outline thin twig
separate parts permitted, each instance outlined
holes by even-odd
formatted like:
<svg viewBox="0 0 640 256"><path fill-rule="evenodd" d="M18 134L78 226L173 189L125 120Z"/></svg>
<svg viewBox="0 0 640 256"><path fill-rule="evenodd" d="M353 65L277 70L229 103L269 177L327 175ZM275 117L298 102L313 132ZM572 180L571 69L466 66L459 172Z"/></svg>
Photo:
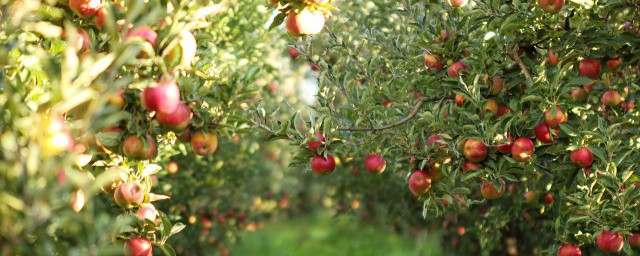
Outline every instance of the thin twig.
<svg viewBox="0 0 640 256"><path fill-rule="evenodd" d="M522 71L529 85L533 84L533 82L530 74L526 66L522 60L521 59L517 51L517 49L514 55L513 54L514 58L515 59Z"/></svg>
<svg viewBox="0 0 640 256"><path fill-rule="evenodd" d="M407 116L400 120L394 123L385 125L384 126L374 127L338 127L337 130L344 131L378 131L388 129L399 126L405 123L414 118L420 109L426 101L431 101L441 99L441 97L433 97L425 98L421 98L418 103Z"/></svg>

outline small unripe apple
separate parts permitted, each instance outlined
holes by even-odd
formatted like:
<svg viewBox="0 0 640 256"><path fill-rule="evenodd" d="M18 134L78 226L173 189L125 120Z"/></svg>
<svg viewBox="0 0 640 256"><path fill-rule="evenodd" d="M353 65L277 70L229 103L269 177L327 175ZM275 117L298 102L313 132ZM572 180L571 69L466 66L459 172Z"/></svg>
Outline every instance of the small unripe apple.
<svg viewBox="0 0 640 256"><path fill-rule="evenodd" d="M125 156L131 159L138 160L147 160L152 158L156 153L157 149L157 145L155 139L147 134L140 137L135 135L131 135L127 136L123 142L122 147L123 152Z"/></svg>
<svg viewBox="0 0 640 256"><path fill-rule="evenodd" d="M217 136L213 133L200 131L196 131L192 136L190 141L192 148L196 154L203 156L214 153L216 150L218 145L218 141Z"/></svg>
<svg viewBox="0 0 640 256"><path fill-rule="evenodd" d="M449 66L447 70L448 75L452 77L457 77L461 75L466 75L466 72L462 70L469 67L461 61L457 61Z"/></svg>
<svg viewBox="0 0 640 256"><path fill-rule="evenodd" d="M552 128L554 128L558 127L558 125L562 123L567 122L568 118L567 116L560 107L554 107L556 106L549 108L545 113L545 121L548 126Z"/></svg>
<svg viewBox="0 0 640 256"><path fill-rule="evenodd" d="M381 155L377 154L370 154L372 155L368 155L365 159L365 168L368 172L376 174L380 174L381 173L385 170L386 166L386 161Z"/></svg>
<svg viewBox="0 0 640 256"><path fill-rule="evenodd" d="M620 232L614 233L608 230L605 230L597 236L596 243L598 247L602 252L607 253L615 253L621 251L624 243L624 240Z"/></svg>
<svg viewBox="0 0 640 256"><path fill-rule="evenodd" d="M572 98L577 101L581 102L586 100L588 96L588 94L586 90L582 88L576 88L572 90L570 94L571 98Z"/></svg>
<svg viewBox="0 0 640 256"><path fill-rule="evenodd" d="M548 56L547 60L550 65L555 66L559 63L559 59L557 55L554 55L552 48L551 50L550 48L548 52Z"/></svg>
<svg viewBox="0 0 640 256"><path fill-rule="evenodd" d="M160 124L168 128L173 131L180 131L185 129L190 123L193 115L191 108L187 105L183 103L179 103L177 108L171 113L157 112L156 119Z"/></svg>
<svg viewBox="0 0 640 256"><path fill-rule="evenodd" d="M99 0L69 0L69 6L72 11L78 15L84 18L89 18L96 14L98 10L101 5L101 1Z"/></svg>
<svg viewBox="0 0 640 256"><path fill-rule="evenodd" d="M470 161L476 163L483 161L487 156L488 154L487 146L484 142L473 139L468 139L464 144L463 153L466 158Z"/></svg>
<svg viewBox="0 0 640 256"><path fill-rule="evenodd" d="M584 59L579 62L578 69L580 75L595 79L599 78L601 71L601 65L599 61L595 59Z"/></svg>
<svg viewBox="0 0 640 256"><path fill-rule="evenodd" d="M124 255L127 256L152 256L152 245L147 239L139 237L134 237L136 238L132 238L125 242L124 247Z"/></svg>
<svg viewBox="0 0 640 256"><path fill-rule="evenodd" d="M514 142L511 149L512 156L516 161L523 162L528 160L533 154L535 150L534 144L533 143L530 139L526 138L519 138L514 141Z"/></svg>
<svg viewBox="0 0 640 256"><path fill-rule="evenodd" d="M311 168L314 173L319 174L327 174L333 172L335 168L336 164L335 159L331 154L327 154L326 160L323 156L319 155L312 158L311 164Z"/></svg>
<svg viewBox="0 0 640 256"><path fill-rule="evenodd" d="M425 171L420 170L416 170L410 175L409 180L409 188L412 193L416 196L421 196L426 194L430 188L431 186L431 178L427 172Z"/></svg>
<svg viewBox="0 0 640 256"><path fill-rule="evenodd" d="M115 191L114 197L116 204L123 208L127 209L131 209L137 207L143 203L145 196L144 191L138 182L129 181L131 182L126 182L119 184Z"/></svg>
<svg viewBox="0 0 640 256"><path fill-rule="evenodd" d="M442 58L439 55L431 54L430 53L425 51L423 54L423 55L425 59L425 65L431 69L439 70L443 68L444 64L440 59Z"/></svg>
<svg viewBox="0 0 640 256"><path fill-rule="evenodd" d="M311 11L305 8L299 13L295 13L294 11L290 11L286 19L286 27L290 35L294 36L313 35L317 34L321 32L325 24L325 18L324 14L320 11Z"/></svg>
<svg viewBox="0 0 640 256"><path fill-rule="evenodd" d="M491 183L483 179L483 183L481 187L481 194L484 198L489 199L496 199L502 197L506 189L506 186L504 180L500 179L499 181L501 186L501 189L499 190Z"/></svg>
<svg viewBox="0 0 640 256"><path fill-rule="evenodd" d="M603 105L611 107L619 105L622 102L621 95L616 91L611 90L606 92L602 95L601 101Z"/></svg>
<svg viewBox="0 0 640 256"><path fill-rule="evenodd" d="M632 249L637 251L640 250L640 233L632 233L631 236L628 237L627 241Z"/></svg>
<svg viewBox="0 0 640 256"><path fill-rule="evenodd" d="M137 216L141 219L147 219L151 221L155 221L158 213L154 205L150 203L145 203L139 206L141 207L136 211L136 216Z"/></svg>
<svg viewBox="0 0 640 256"><path fill-rule="evenodd" d="M125 105L126 103L124 97L122 96L123 92L123 90L121 87L116 93L110 96L108 100L109 104L119 109L122 109Z"/></svg>
<svg viewBox="0 0 640 256"><path fill-rule="evenodd" d="M177 84L171 81L161 82L156 83L153 87L148 87L144 89L141 96L143 104L147 110L152 111L156 111L166 113L173 113L176 109L180 103L180 90Z"/></svg>
<svg viewBox="0 0 640 256"><path fill-rule="evenodd" d="M573 151L572 150L570 157L572 162L577 165L581 167L586 167L591 166L594 160L594 157L592 153L589 149L585 147L582 147L578 149Z"/></svg>
<svg viewBox="0 0 640 256"><path fill-rule="evenodd" d="M564 244L559 248L557 256L581 256L582 254L581 250L578 246L571 244Z"/></svg>
<svg viewBox="0 0 640 256"><path fill-rule="evenodd" d="M548 125L544 122L540 122L539 124L535 126L534 132L537 139L540 141L544 143L552 143L556 142L557 138L552 136L551 130ZM557 135L559 132L559 130L555 129L554 128L554 133Z"/></svg>
<svg viewBox="0 0 640 256"><path fill-rule="evenodd" d="M541 8L545 11L551 13L555 13L559 11L564 5L564 0L538 0L538 3Z"/></svg>
<svg viewBox="0 0 640 256"><path fill-rule="evenodd" d="M456 94L455 97L455 104L459 106L460 107L462 107L464 102L464 97L462 95L458 94Z"/></svg>
<svg viewBox="0 0 640 256"><path fill-rule="evenodd" d="M179 168L179 167L177 163L172 161L167 164L167 172L170 174L174 174L178 172Z"/></svg>

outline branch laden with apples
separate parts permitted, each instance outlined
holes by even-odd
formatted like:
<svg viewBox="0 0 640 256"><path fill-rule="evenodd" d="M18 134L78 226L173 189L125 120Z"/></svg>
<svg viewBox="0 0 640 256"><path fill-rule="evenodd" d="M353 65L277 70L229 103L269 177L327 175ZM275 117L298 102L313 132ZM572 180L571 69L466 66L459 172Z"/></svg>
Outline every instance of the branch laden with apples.
<svg viewBox="0 0 640 256"><path fill-rule="evenodd" d="M347 169L364 167L371 174L384 175L384 179L401 179L414 198L424 203L422 214L427 218L447 212L473 220L475 241L466 248L468 252L520 250L522 254L544 251L566 255L594 245L604 252L621 252L626 236L629 246L624 250L637 249L639 181L639 114L634 104L638 97L640 39L636 6L629 1L591 4L539 0L535 3L503 1L431 1L425 4L414 1L363 3L337 3L345 20L358 26L349 27L338 22L327 25L326 33L295 42L295 53L317 64L320 69L318 103L312 116L304 119L297 115L285 122L273 122L278 116L259 108L254 115L254 124L271 134L270 139L286 139L299 149L291 166L304 166L319 174L330 174L342 163ZM540 221L536 232L549 233L533 238L519 235L532 228L521 221ZM519 248L503 241L502 237L524 241ZM396 182L379 182L377 189L384 191ZM298 11L298 1L279 5ZM326 25L309 18L304 27ZM347 180L341 173L333 173L331 180ZM315 49L318 40L329 45L319 50Z"/></svg>

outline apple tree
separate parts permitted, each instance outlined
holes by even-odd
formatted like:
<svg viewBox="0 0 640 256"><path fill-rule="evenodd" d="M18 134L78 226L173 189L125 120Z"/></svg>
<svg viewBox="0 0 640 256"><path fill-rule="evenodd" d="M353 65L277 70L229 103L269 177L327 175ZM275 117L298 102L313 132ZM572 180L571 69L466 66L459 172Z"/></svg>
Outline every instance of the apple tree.
<svg viewBox="0 0 640 256"><path fill-rule="evenodd" d="M445 228L446 246L456 251L474 254L543 254L574 255L639 250L639 198L640 115L634 105L638 97L640 65L640 37L639 2L632 0L606 1L509 1L505 0L477 1L460 0L430 1L407 0L399 1L310 1L282 0L272 5L278 13L271 28L283 23L290 35L291 46L304 58L316 64L319 70L317 103L311 116L296 115L288 120L275 122L258 107L254 114L255 125L270 134L270 139L286 139L297 149L292 166L305 166L338 190L336 201L355 198L365 202L365 208L388 217L383 220L421 227L427 221Z"/></svg>

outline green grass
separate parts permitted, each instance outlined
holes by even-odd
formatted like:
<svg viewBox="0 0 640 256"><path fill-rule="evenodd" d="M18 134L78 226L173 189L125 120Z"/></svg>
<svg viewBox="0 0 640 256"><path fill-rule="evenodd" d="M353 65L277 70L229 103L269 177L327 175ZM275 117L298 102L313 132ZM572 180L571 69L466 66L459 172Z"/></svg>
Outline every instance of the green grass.
<svg viewBox="0 0 640 256"><path fill-rule="evenodd" d="M415 238L402 236L383 230L361 226L348 217L332 218L325 214L321 215L267 225L264 229L246 233L241 241L231 251L236 255L287 256L302 256L306 255L321 256L325 255L335 256L346 255L350 256L367 255L401 256L418 255L422 256L433 255L442 255L440 248L438 235L424 234Z"/></svg>

